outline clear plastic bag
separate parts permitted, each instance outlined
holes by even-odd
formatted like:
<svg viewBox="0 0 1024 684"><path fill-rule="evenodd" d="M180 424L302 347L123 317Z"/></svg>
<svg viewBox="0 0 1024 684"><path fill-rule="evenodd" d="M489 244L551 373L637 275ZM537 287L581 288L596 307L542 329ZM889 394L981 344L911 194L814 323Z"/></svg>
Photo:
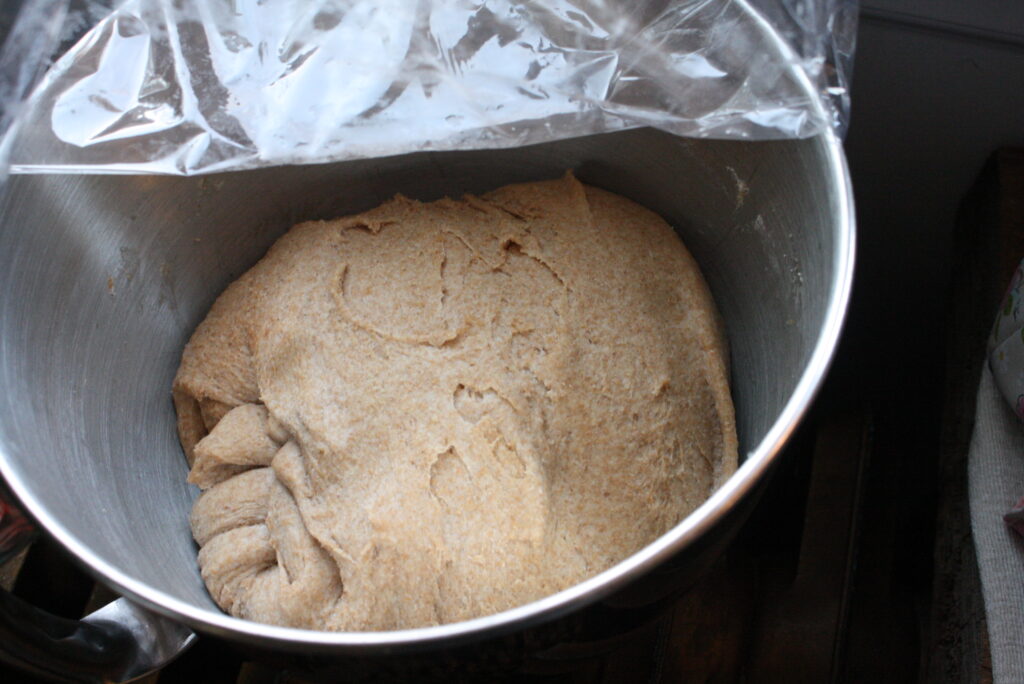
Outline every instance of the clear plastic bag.
<svg viewBox="0 0 1024 684"><path fill-rule="evenodd" d="M315 163L428 150L510 147L639 126L654 126L682 136L748 139L810 137L830 127L843 134L848 115L848 81L857 11L854 0L311 0L128 0L105 16L51 66L9 136L11 167L15 172L81 172L195 174L284 164ZM72 4L70 24L80 32L103 3Z"/></svg>

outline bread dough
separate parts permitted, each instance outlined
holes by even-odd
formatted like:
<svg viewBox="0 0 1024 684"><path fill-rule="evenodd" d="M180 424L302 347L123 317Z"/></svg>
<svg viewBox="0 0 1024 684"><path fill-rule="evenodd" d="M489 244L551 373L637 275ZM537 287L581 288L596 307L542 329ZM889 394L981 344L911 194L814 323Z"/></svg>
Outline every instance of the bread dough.
<svg viewBox="0 0 1024 684"><path fill-rule="evenodd" d="M232 615L265 623L325 630L389 630L447 623L495 613L554 593L606 569L657 538L699 505L736 468L737 448L724 345L710 296L694 261L669 226L655 214L619 196L581 184L570 175L558 180L505 187L480 197L422 203L400 197L361 215L297 225L219 297L184 351L173 389L181 441L192 468L188 480L203 489L190 514L202 575L215 602Z"/></svg>

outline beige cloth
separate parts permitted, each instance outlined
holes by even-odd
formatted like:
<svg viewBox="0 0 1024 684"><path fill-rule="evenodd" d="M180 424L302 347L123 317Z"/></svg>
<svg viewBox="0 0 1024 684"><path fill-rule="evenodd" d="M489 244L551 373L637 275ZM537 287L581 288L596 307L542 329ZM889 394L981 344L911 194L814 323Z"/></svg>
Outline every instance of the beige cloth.
<svg viewBox="0 0 1024 684"><path fill-rule="evenodd" d="M396 629L471 619L538 599L600 572L658 537L701 503L736 466L736 440L724 349L711 299L695 264L673 231L658 216L622 198L567 178L503 188L484 196L422 204L400 197L360 216L296 226L220 297L184 352L174 389L181 438L192 465L190 480L204 489L191 514L202 574L213 597L227 612L253 620L308 628L358 630Z"/></svg>
<svg viewBox="0 0 1024 684"><path fill-rule="evenodd" d="M972 528L982 585L992 661L993 678L996 683L1014 684L1024 681L1024 541L1004 523L1003 516L1018 500L1024 490L1024 429L998 390L989 367L985 364L978 392L975 424L969 452L969 492Z"/></svg>

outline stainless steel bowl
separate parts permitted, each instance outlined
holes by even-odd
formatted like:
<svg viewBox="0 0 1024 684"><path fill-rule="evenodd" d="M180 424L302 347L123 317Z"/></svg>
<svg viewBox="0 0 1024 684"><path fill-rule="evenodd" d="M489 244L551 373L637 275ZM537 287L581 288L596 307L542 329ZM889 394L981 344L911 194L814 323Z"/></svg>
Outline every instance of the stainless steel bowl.
<svg viewBox="0 0 1024 684"><path fill-rule="evenodd" d="M283 651L342 654L442 648L540 625L593 604L648 605L685 584L730 540L824 376L838 338L850 290L854 247L853 211L848 176L840 144L830 133L802 141L756 142L695 141L643 129L502 151L431 153L320 166L290 167L197 178L105 176L12 176L0 202L0 471L31 514L68 550L105 582L143 606L200 631ZM737 473L701 507L660 539L598 576L548 598L499 614L451 625L380 633L322 633L258 624L226 616L213 604L201 581L187 519L196 490L185 483L187 467L176 436L170 388L184 343L221 290L254 263L277 237L298 220L334 217L369 208L399 192L423 200L485 190L512 182L557 177L571 167L583 181L623 194L661 214L675 227L700 263L725 321L731 346L732 381L743 464Z"/></svg>

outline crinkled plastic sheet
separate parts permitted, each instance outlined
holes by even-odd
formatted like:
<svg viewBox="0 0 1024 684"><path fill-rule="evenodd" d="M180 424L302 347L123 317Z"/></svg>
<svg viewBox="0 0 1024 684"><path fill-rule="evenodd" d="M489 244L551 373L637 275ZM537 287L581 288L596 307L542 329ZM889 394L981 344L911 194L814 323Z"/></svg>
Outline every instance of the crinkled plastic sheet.
<svg viewBox="0 0 1024 684"><path fill-rule="evenodd" d="M848 114L848 79L855 32L856 6L853 0L285 0L128 0L109 13L97 11L103 2L72 2L65 38L93 27L52 65L12 130L9 159L14 172L80 172L194 174L285 164L313 163L432 150L508 147L640 126L654 126L682 136L748 139L808 138L830 127L843 134Z"/></svg>

